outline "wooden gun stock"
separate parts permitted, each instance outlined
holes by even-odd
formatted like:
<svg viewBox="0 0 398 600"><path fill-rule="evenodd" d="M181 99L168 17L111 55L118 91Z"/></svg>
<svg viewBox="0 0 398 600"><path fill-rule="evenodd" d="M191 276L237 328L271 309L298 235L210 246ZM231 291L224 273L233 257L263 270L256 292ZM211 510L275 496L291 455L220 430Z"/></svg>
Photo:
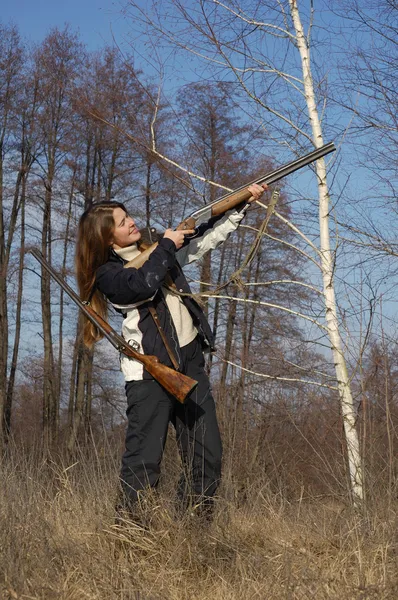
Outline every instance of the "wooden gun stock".
<svg viewBox="0 0 398 600"><path fill-rule="evenodd" d="M87 303L85 306L87 312L91 317L92 322L97 326L100 325L108 334L115 338L118 343L118 350L126 356L140 362L152 377L180 402L183 403L186 398L197 385L198 382L189 377L162 364L156 356L145 355L140 353L131 346L120 336L114 331L112 327L95 312Z"/></svg>
<svg viewBox="0 0 398 600"><path fill-rule="evenodd" d="M189 377L162 364L156 356L143 355L131 346L99 315L95 312L87 302L82 301L63 279L47 262L38 250L32 248L31 253L41 264L64 290L86 316L101 332L116 349L125 355L140 362L144 367L161 386L183 404L187 397L196 387L198 382Z"/></svg>

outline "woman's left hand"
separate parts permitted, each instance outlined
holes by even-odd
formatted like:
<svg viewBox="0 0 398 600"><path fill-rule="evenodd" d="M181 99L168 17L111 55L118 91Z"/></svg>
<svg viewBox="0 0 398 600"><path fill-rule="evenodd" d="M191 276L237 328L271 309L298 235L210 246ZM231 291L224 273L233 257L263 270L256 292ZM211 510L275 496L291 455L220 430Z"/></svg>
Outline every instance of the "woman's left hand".
<svg viewBox="0 0 398 600"><path fill-rule="evenodd" d="M262 184L260 185L255 183L250 185L247 189L252 195L248 200L247 202L250 203L256 201L260 199L262 195L268 188L267 184Z"/></svg>

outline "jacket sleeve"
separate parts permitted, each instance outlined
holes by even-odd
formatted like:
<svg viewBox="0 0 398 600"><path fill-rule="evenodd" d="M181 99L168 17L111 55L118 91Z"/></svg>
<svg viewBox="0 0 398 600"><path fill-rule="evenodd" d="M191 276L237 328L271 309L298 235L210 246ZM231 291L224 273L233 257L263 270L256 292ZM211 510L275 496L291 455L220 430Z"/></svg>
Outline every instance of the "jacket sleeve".
<svg viewBox="0 0 398 600"><path fill-rule="evenodd" d="M167 271L176 263L176 247L173 241L164 237L141 268L124 268L121 263L107 263L98 268L96 274L96 288L107 297L112 304L117 305L124 306L133 304L147 300L153 297L157 290L163 285Z"/></svg>
<svg viewBox="0 0 398 600"><path fill-rule="evenodd" d="M199 235L191 240L188 245L182 247L177 253L177 259L180 265L183 266L192 262L200 259L209 251L214 249L227 239L230 233L236 230L239 224L245 215L244 212L230 211L220 219L210 220L209 223L199 227Z"/></svg>

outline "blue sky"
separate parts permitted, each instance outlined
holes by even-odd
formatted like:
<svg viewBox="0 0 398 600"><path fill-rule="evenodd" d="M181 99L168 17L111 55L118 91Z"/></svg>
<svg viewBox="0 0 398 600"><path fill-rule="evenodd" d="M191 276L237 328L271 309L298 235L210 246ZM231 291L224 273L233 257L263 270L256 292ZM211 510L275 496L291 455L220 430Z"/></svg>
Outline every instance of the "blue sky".
<svg viewBox="0 0 398 600"><path fill-rule="evenodd" d="M49 30L55 27L63 28L66 23L70 24L73 30L77 30L89 50L95 50L112 43L114 37L119 45L123 48L126 37L131 34L137 62L145 61L145 74L156 76L155 72L148 61L151 56L147 49L135 43L139 38L139 27L135 27L134 20L126 20L121 12L126 0L43 0L36 2L30 0L0 0L1 6L0 19L4 24L13 23L17 26L23 38L34 43L42 42ZM353 195L361 202L361 196L366 197L367 185L374 185L364 169L360 171L356 165L351 148L347 145L347 149L343 149L344 157L339 166L336 177L337 189L333 202L338 195L339 189L345 184L346 178L350 176L349 184L345 193ZM325 52L326 41L345 41L338 34L339 27L346 26L344 19L338 18L327 10L327 1L320 0L316 4L317 17L322 28L320 35L322 39L318 51ZM166 73L171 75L166 81L167 90L171 95L180 83L189 80L195 70L192 59L185 58L175 70L175 57L170 57L170 70ZM310 170L307 169L298 176L289 180L290 189L296 187L309 197L317 195L313 189L315 179ZM391 315L396 306L391 309L386 300L384 305L385 317ZM294 158L287 152L281 159L277 158L277 165ZM202 68L198 68L196 75L200 78ZM345 205L345 198L343 193L340 205ZM143 7L147 4L145 0L138 0ZM337 35L329 29L332 25L336 29ZM333 108L330 108L330 118L334 117ZM338 42L336 50L344 51ZM275 153L280 149L275 143ZM334 74L329 74L331 82ZM191 0L184 0L188 5ZM310 4L302 2L305 7ZM382 189L377 191L382 195Z"/></svg>
<svg viewBox="0 0 398 600"><path fill-rule="evenodd" d="M56 26L62 28L65 23L70 23L72 27L80 32L82 38L90 51L112 42L112 31L118 41L126 32L127 28L121 12L121 3L117 1L101 0L40 0L40 2L32 2L32 0L2 0L0 18L3 23L7 24L11 22L17 25L22 36L33 42L41 42L50 29Z"/></svg>

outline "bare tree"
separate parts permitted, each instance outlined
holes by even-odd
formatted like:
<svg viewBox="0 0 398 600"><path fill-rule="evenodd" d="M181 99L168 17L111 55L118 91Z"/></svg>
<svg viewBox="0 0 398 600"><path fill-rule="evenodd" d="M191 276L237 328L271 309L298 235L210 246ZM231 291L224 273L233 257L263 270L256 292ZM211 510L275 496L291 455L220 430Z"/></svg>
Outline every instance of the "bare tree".
<svg viewBox="0 0 398 600"><path fill-rule="evenodd" d="M52 210L56 194L57 174L68 155L68 137L74 126L70 93L79 68L82 64L83 48L76 36L66 28L61 32L56 29L50 33L35 53L35 68L40 94L40 114L38 126L41 132L43 148L41 154L37 159L37 172L42 182L42 193L40 203L42 209L41 246L42 253L51 264L52 258ZM41 295L44 353L44 366L43 389L44 403L43 418L45 439L49 444L57 435L59 420L59 385L53 376L56 371L53 349L53 330L51 306L51 288L49 275L43 268L41 276Z"/></svg>
<svg viewBox="0 0 398 600"><path fill-rule="evenodd" d="M8 370L9 333L8 304L8 290L7 285L11 253L21 204L21 194L24 195L26 177L31 165L31 159L27 143L27 136L24 126L19 127L16 117L19 103L23 104L23 67L24 57L23 48L17 30L13 27L5 27L0 25L0 52L2 59L0 66L0 341L0 417L1 421L0 434L0 447L2 442L7 440L10 430L12 389L13 385L13 374L7 392ZM15 149L16 139L20 145L21 151L19 157ZM13 192L9 183L15 177ZM18 341L18 330L14 340ZM16 169L12 162L16 159Z"/></svg>
<svg viewBox="0 0 398 600"><path fill-rule="evenodd" d="M13 350L10 365L5 408L5 427L8 436L11 428L12 407L21 336L22 322L21 324L22 310L25 253L26 232L25 217L26 213L28 177L35 159L35 140L34 129L37 105L37 89L27 86L25 96L20 95L19 107L19 114L17 118L20 139L20 164L14 196L14 206L16 201L17 212L20 217L18 225L20 243L19 248L18 273L18 282L15 313L15 328ZM7 246L12 242L13 234L11 229ZM24 82L29 82L29 77L25 75ZM11 245L8 249L8 255L11 249Z"/></svg>
<svg viewBox="0 0 398 600"><path fill-rule="evenodd" d="M353 198L346 215L340 214L339 221L344 228L344 236L349 243L349 252L353 247L359 261L368 261L368 273L380 266L385 273L396 273L396 257L398 253L396 220L397 216L397 164L396 157L398 149L397 89L398 81L396 66L398 58L398 23L396 4L383 0L372 2L359 2L353 0L341 6L338 2L332 7L339 17L344 16L345 29L340 33L345 45L346 60L339 70L340 79L333 100L353 115L350 131L350 140L355 146L355 159L357 167L367 174L367 188L360 191L362 201L358 202L358 190L352 191Z"/></svg>
<svg viewBox="0 0 398 600"><path fill-rule="evenodd" d="M138 187L146 177L146 212L149 213L150 200L148 186L148 176L151 172L151 166L147 159L147 153L137 149L136 144L131 144L121 132L127 113L134 115L134 130L140 130L145 119L147 95L137 79L134 69L124 61L115 49L106 47L103 51L89 57L84 70L84 76L76 87L74 104L77 112L77 126L74 132L74 175L70 194L79 198L78 207L79 211L87 210L94 201L107 201L117 198L126 202L127 206L138 203L137 195L134 184ZM68 421L69 425L68 450L73 451L80 432L87 433L90 428L93 393L93 375L94 351L84 348L81 337L81 320L79 317L75 336L68 406ZM111 128L92 116L94 112L100 114L115 126Z"/></svg>
<svg viewBox="0 0 398 600"><path fill-rule="evenodd" d="M180 118L183 123L187 138L187 156L192 169L208 181L216 181L233 187L237 185L242 172L247 171L247 153L246 148L250 138L250 128L246 125L239 123L239 117L236 113L232 85L219 83L214 85L206 84L195 84L187 86L179 95L178 100L180 111ZM211 252L208 252L202 261L200 276L201 285L200 292L205 292L207 286L212 280L212 269ZM214 185L203 185L200 195L204 204L215 202L217 195L217 191ZM208 302L203 308L208 315Z"/></svg>

